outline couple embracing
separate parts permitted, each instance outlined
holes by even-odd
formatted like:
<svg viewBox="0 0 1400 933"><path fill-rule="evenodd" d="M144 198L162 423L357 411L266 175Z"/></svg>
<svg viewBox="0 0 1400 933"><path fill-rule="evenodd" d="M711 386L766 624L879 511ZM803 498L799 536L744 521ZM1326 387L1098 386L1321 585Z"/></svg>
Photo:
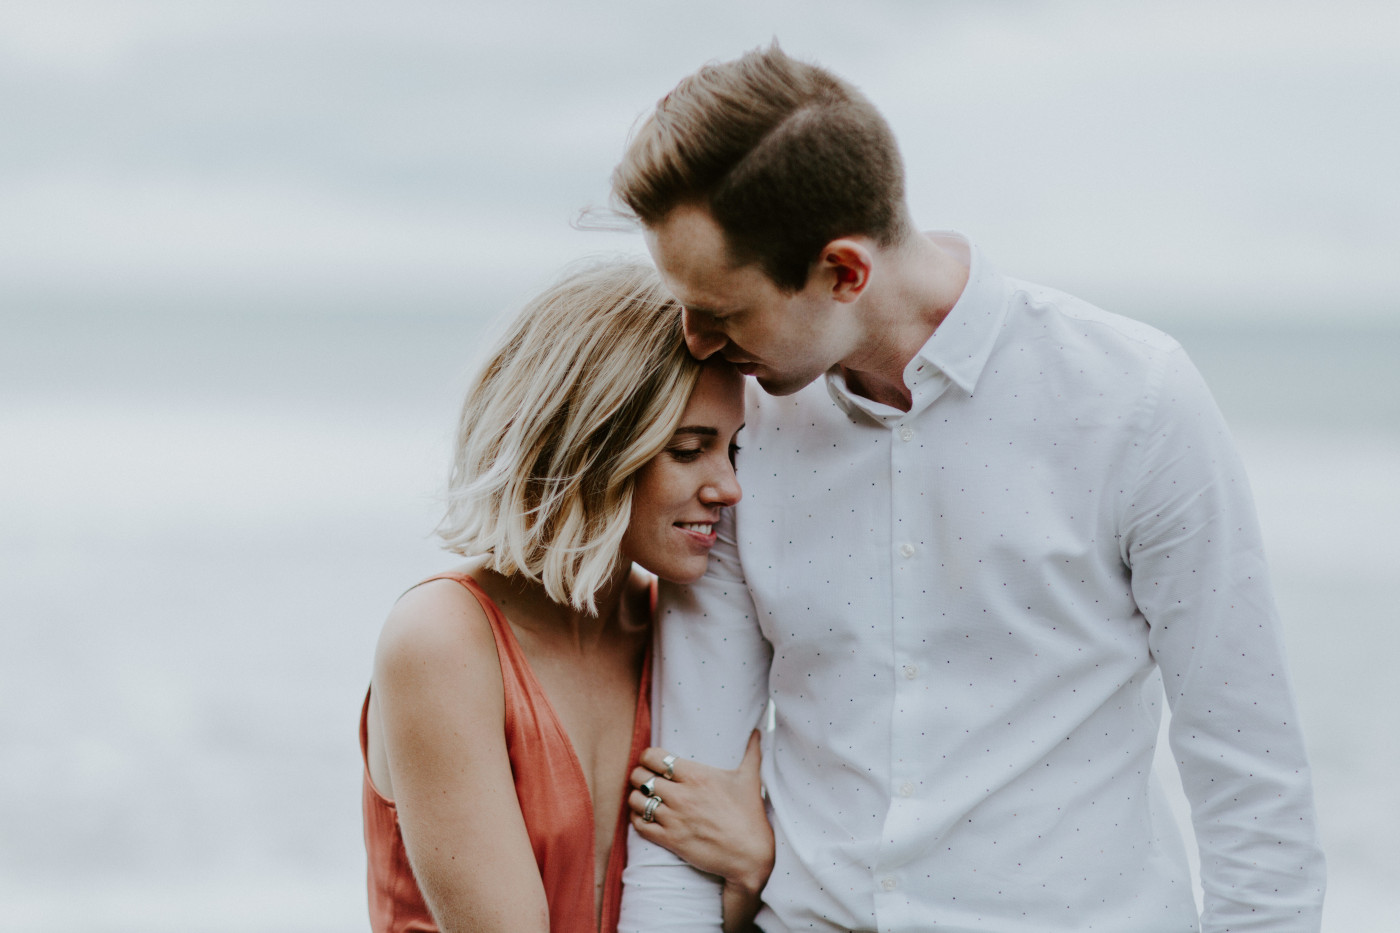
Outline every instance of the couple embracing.
<svg viewBox="0 0 1400 933"><path fill-rule="evenodd" d="M902 161L887 123L861 94L830 72L789 58L775 46L693 73L662 100L634 137L613 177L614 197L642 224L654 265L603 264L565 277L522 311L480 370L463 406L442 537L467 563L402 595L384 626L361 724L372 929L380 931L1036 931L1318 930L1324 884L1308 772L1250 493L1226 428L1198 373L1169 336L1056 291L1003 276L961 235L917 230L905 205ZM1197 912L1184 848L1151 770L1163 699L1201 853L1204 913ZM771 701L772 731L755 731Z"/></svg>

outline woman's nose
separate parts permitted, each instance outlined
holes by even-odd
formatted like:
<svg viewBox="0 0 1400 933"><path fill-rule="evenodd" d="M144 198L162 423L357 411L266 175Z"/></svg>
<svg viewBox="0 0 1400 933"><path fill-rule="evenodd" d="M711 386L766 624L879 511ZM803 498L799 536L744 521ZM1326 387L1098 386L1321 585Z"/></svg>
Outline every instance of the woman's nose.
<svg viewBox="0 0 1400 933"><path fill-rule="evenodd" d="M726 458L721 466L717 467L715 474L702 490L702 497L707 504L713 504L725 507L737 504L742 497L742 491L733 467Z"/></svg>

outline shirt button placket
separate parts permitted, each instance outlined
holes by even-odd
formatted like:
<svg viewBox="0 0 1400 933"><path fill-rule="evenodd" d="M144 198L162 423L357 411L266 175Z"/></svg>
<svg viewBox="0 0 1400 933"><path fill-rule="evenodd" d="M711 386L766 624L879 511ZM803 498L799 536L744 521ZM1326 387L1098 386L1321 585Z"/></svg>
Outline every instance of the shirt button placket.
<svg viewBox="0 0 1400 933"><path fill-rule="evenodd" d="M883 931L910 929L908 896L902 892L904 867L910 863L911 855L927 846L917 831L922 817L918 789L925 776L924 752L918 743L910 745L910 737L920 734L926 684L918 682L923 661L923 638L920 594L927 583L923 578L937 544L925 538L927 518L920 509L894 509L888 553L892 562L891 625L893 657L883 663L887 683L894 696L890 753L895 762L895 773L886 775L887 813L882 832L881 856L872 869L877 928ZM893 424L888 441L892 502L907 506L919 503L926 451L914 443L917 432L910 423Z"/></svg>

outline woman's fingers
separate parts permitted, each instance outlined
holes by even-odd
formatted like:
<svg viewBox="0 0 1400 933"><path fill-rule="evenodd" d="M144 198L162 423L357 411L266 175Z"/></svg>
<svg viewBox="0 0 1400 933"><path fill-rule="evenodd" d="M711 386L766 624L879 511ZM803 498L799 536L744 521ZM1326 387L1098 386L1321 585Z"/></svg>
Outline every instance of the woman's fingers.
<svg viewBox="0 0 1400 933"><path fill-rule="evenodd" d="M685 791L673 785L667 788L664 781L658 781L658 785L653 795L647 795L639 789L630 792L627 799L629 807L635 812L639 814L643 813L650 800L659 799L673 810L684 809ZM652 813L656 814L661 811L654 809Z"/></svg>
<svg viewBox="0 0 1400 933"><path fill-rule="evenodd" d="M636 788L640 788L648 781L653 781L653 787L660 787L665 785L666 779L657 773L648 768L639 766L634 768L629 775L629 783Z"/></svg>
<svg viewBox="0 0 1400 933"><path fill-rule="evenodd" d="M659 794L648 797L639 790L633 790L628 794L627 802L633 824L638 826L639 830L645 825L646 831L642 835L650 841L658 841L664 830L674 831L687 829L685 824L687 811L684 801L679 799L684 794L672 794L669 800Z"/></svg>
<svg viewBox="0 0 1400 933"><path fill-rule="evenodd" d="M634 789L629 792L628 802L632 823L643 839L663 846L701 870L761 886L773 864L773 839L761 796L759 735L752 735L741 766L734 770L719 769L686 759L673 761L676 780L668 780L658 771L667 755L664 749L648 748L640 757L641 767L634 768L630 775ZM649 788L654 796L648 797L644 788Z"/></svg>
<svg viewBox="0 0 1400 933"><path fill-rule="evenodd" d="M655 821L646 823L640 814L632 813L631 818L631 824L643 839L669 849L664 828L661 823Z"/></svg>
<svg viewBox="0 0 1400 933"><path fill-rule="evenodd" d="M628 797L628 806L634 813L640 816L645 812L649 801L656 798L646 796L638 790L633 790ZM652 814L655 816L655 809Z"/></svg>
<svg viewBox="0 0 1400 933"><path fill-rule="evenodd" d="M680 759L661 748L649 747L642 752L638 759L642 766L667 779L678 782L684 779L680 776L686 768L693 764L685 759Z"/></svg>

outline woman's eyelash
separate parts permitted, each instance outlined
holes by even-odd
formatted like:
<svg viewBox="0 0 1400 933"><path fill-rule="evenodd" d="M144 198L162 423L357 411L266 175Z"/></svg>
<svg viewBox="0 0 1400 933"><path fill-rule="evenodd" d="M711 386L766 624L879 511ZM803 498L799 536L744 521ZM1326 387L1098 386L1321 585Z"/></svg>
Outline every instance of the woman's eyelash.
<svg viewBox="0 0 1400 933"><path fill-rule="evenodd" d="M691 462L699 458L704 452L702 448L670 448L667 452L674 459L680 462ZM728 456L732 463L741 449L740 445L731 443L728 449Z"/></svg>

